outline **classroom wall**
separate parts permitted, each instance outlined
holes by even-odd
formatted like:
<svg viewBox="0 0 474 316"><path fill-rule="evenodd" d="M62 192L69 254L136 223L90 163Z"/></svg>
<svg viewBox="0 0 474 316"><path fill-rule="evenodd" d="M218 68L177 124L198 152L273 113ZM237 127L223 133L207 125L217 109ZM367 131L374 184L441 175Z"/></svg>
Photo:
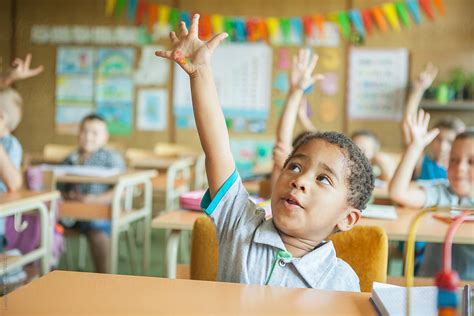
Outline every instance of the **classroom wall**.
<svg viewBox="0 0 474 316"><path fill-rule="evenodd" d="M5 71L9 68L8 65L11 58L12 38L12 0L2 0L0 3L0 73Z"/></svg>
<svg viewBox="0 0 474 316"><path fill-rule="evenodd" d="M40 152L46 143L60 143L71 144L75 143L75 136L57 134L54 129L55 57L56 47L51 45L39 45L30 43L30 29L33 24L65 25L116 25L129 23L124 19L108 18L104 16L104 0L2 0L0 4L0 24L2 31L0 46L0 55L5 59L11 59L4 35L13 32L3 32L4 24L11 25L8 14L11 1L16 2L14 50L18 56L22 56L31 51L34 55L34 64L44 64L46 70L40 77L20 83L17 87L25 101L25 114L22 122L15 133L20 139L26 151ZM472 71L474 67L473 59L474 53L474 13L471 0L450 0L445 2L447 17L440 17L437 13L435 22L429 22L424 19L422 24L398 33L391 31L384 34L377 32L366 40L365 47L407 47L410 52L410 73L412 77L429 61L436 63L441 69L439 77L443 78L450 67L459 65ZM354 8L363 8L385 2L376 0L337 0L331 1L297 0L274 1L266 0L181 0L169 1L161 0L156 2L170 5L183 9L205 13L217 13L227 15L235 15L278 16L283 13L287 16L295 15L299 16L314 12L328 13L335 10ZM336 104L333 117L321 119L323 114L318 107L321 97L317 92L309 97L314 109L313 122L321 128L349 132L361 127L373 129L381 138L385 148L398 151L401 147L401 140L398 122L349 121L345 120L345 99L346 61L349 45L342 40L337 52L341 60L341 66L338 72L339 93L333 98ZM133 147L152 148L153 144L159 141L173 141L199 148L197 134L193 131L175 129L171 110L169 106L169 132L134 132L131 136L121 137L112 137L112 141L122 143L126 146ZM273 138L277 117L276 108L272 106L267 131L261 134L231 133L231 137L269 139ZM470 125L474 125L474 116L467 113L459 113ZM324 55L326 49L316 49L316 52ZM171 81L168 85L171 106ZM434 118L438 117L447 113L435 113Z"/></svg>

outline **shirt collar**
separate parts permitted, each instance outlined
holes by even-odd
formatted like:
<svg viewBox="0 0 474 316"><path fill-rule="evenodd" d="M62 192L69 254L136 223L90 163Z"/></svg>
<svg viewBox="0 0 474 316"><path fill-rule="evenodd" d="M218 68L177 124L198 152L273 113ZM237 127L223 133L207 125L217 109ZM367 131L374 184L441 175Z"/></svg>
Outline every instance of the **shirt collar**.
<svg viewBox="0 0 474 316"><path fill-rule="evenodd" d="M289 262L293 263L296 269L299 273L312 288L318 288L323 278L327 276L330 269L332 269L336 264L337 259L335 250L332 241L328 241L300 258L292 258ZM271 246L282 250L286 250L279 234L275 227L272 219L269 219L257 228L253 241L262 244Z"/></svg>

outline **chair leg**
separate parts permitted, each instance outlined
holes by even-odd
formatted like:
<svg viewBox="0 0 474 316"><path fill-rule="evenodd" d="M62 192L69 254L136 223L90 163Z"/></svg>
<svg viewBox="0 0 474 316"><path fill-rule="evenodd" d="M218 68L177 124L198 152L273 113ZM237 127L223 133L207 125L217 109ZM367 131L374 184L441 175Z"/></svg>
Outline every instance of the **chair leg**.
<svg viewBox="0 0 474 316"><path fill-rule="evenodd" d="M136 267L136 261L137 255L135 239L134 234L132 227L129 227L125 234L125 237L127 241L129 260L132 275L136 275L137 272Z"/></svg>
<svg viewBox="0 0 474 316"><path fill-rule="evenodd" d="M117 273L118 261L118 252L119 232L118 227L114 227L114 224L112 220L111 236L110 237L110 252L109 256L110 256L108 261L109 265L107 273L115 274Z"/></svg>
<svg viewBox="0 0 474 316"><path fill-rule="evenodd" d="M176 277L176 272L177 258L179 238L180 234L180 230L171 230L171 231L168 237L166 247L166 277L173 279L177 278Z"/></svg>
<svg viewBox="0 0 474 316"><path fill-rule="evenodd" d="M148 275L149 271L150 260L151 242L151 211L145 218L143 222L143 255L143 275Z"/></svg>
<svg viewBox="0 0 474 316"><path fill-rule="evenodd" d="M69 270L73 270L74 268L74 261L72 249L72 243L71 236L69 236L65 238L66 242L66 261L67 269Z"/></svg>
<svg viewBox="0 0 474 316"><path fill-rule="evenodd" d="M88 242L86 238L83 234L80 234L78 240L79 238L78 249L78 270L83 271L87 270L86 269L87 249L87 244Z"/></svg>

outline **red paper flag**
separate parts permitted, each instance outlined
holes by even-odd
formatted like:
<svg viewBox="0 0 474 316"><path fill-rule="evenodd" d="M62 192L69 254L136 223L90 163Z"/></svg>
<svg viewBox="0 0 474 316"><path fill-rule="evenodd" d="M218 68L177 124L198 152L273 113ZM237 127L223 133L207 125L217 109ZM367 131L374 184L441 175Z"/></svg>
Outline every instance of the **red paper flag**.
<svg viewBox="0 0 474 316"><path fill-rule="evenodd" d="M210 38L212 35L212 26L211 19L209 15L201 15L199 23L199 38L206 40Z"/></svg>
<svg viewBox="0 0 474 316"><path fill-rule="evenodd" d="M247 40L251 42L254 42L258 40L259 39L258 36L257 23L255 19L249 18L249 19L245 21L245 25L247 36Z"/></svg>
<svg viewBox="0 0 474 316"><path fill-rule="evenodd" d="M445 11L444 6L442 0L433 0L433 2L438 11L442 14L441 15L445 16Z"/></svg>
<svg viewBox="0 0 474 316"><path fill-rule="evenodd" d="M305 37L311 38L313 35L313 19L310 17L306 16L302 18L303 22L303 26L304 34L307 36Z"/></svg>
<svg viewBox="0 0 474 316"><path fill-rule="evenodd" d="M149 4L148 7L148 32L151 33L153 32L153 28L156 22L157 22L158 10L158 5L154 4Z"/></svg>
<svg viewBox="0 0 474 316"><path fill-rule="evenodd" d="M373 16L376 23L380 30L384 32L387 30L387 25L383 15L383 11L379 7L375 7L371 9L372 16Z"/></svg>
<svg viewBox="0 0 474 316"><path fill-rule="evenodd" d="M361 13L364 25L365 28L367 33L370 34L372 31L372 20L370 10L366 9L364 10L362 10Z"/></svg>
<svg viewBox="0 0 474 316"><path fill-rule="evenodd" d="M428 17L428 18L432 20L434 19L432 11L430 4L430 0L418 0L420 6L424 11Z"/></svg>
<svg viewBox="0 0 474 316"><path fill-rule="evenodd" d="M144 1L146 0L139 0L137 7L135 21L136 24L139 25L143 23L143 21L147 5L148 4Z"/></svg>

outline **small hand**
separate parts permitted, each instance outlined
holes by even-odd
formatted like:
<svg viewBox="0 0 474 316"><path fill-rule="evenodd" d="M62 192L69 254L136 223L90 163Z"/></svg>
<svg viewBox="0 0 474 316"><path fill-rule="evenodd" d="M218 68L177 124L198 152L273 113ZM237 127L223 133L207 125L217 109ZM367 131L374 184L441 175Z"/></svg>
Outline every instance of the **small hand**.
<svg viewBox="0 0 474 316"><path fill-rule="evenodd" d="M438 68L433 65L432 63L428 63L424 70L420 73L414 82L413 85L415 89L425 90L429 88L432 84L437 75L438 71Z"/></svg>
<svg viewBox="0 0 474 316"><path fill-rule="evenodd" d="M405 123L406 127L405 128L408 133L410 141L410 145L420 148L423 148L430 144L439 133L439 129L436 128L428 131L428 127L430 118L430 115L422 110L420 110L416 116L416 114L410 115Z"/></svg>
<svg viewBox="0 0 474 316"><path fill-rule="evenodd" d="M176 62L190 75L194 73L202 66L210 64L210 58L215 48L229 35L226 33L219 33L207 42L199 40L198 35L199 15L195 14L192 19L190 26L189 33L184 22L180 22L179 27L179 35L177 36L174 32L170 32L170 37L173 46L171 50L163 51L156 51L155 56L166 58Z"/></svg>
<svg viewBox="0 0 474 316"><path fill-rule="evenodd" d="M43 66L39 66L33 69L30 68L31 61L32 55L28 53L24 61L22 59L18 58L15 59L12 64L13 68L9 76L11 81L16 81L33 77L39 74L44 70Z"/></svg>
<svg viewBox="0 0 474 316"><path fill-rule="evenodd" d="M324 77L320 74L316 74L312 75L317 63L318 59L318 55L311 56L311 53L309 49L300 49L298 56L293 56L292 65L290 73L290 81L292 89L300 89L305 90L313 84L318 80L322 80Z"/></svg>
<svg viewBox="0 0 474 316"><path fill-rule="evenodd" d="M274 163L279 169L282 169L286 160L292 151L281 143L276 143L273 149L273 153L272 155Z"/></svg>

